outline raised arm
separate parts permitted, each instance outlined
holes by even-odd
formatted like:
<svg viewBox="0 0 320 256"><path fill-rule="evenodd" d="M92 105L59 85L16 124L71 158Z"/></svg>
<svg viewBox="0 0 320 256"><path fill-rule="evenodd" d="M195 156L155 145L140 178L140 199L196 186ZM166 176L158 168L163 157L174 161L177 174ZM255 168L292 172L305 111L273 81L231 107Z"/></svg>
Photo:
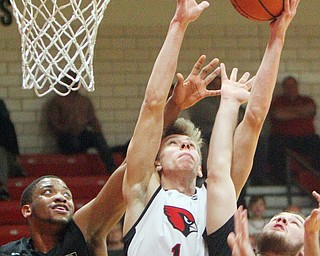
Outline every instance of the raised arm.
<svg viewBox="0 0 320 256"><path fill-rule="evenodd" d="M221 91L221 99L219 109L214 124L210 141L208 158L207 163L207 170L208 174L207 179L207 233L211 234L223 225L236 211L236 197L234 185L232 181L230 172L231 170L233 143L233 135L237 123L238 113L240 105L248 100L250 94L248 90L250 86L250 81L247 85L246 83L249 77L249 73L245 73L237 82L237 74L238 70L234 67L229 80L227 76L224 64L221 64L221 80L222 84Z"/></svg>
<svg viewBox="0 0 320 256"><path fill-rule="evenodd" d="M197 19L205 8L209 7L209 3L205 1L197 4L195 0L178 0L175 15L171 21L167 35L161 50L155 62L146 90L145 95L135 129L127 151L127 171L124 178L124 187L123 191L124 197L127 203L127 208L124 226L124 233L126 233L142 212L148 200L149 192L152 193L156 188L157 184L153 183L150 187L150 180L155 168L154 164L158 150L160 145L163 127L163 121L164 109L169 91L176 69L178 56L186 29L189 23Z"/></svg>
<svg viewBox="0 0 320 256"><path fill-rule="evenodd" d="M319 241L320 219L320 209L319 207L315 209L314 209L305 221L304 228L305 228L304 243L305 241L304 250L304 255L307 256L319 256L320 254ZM313 195L316 199L318 203L319 205L320 203L320 196L317 192L313 191Z"/></svg>
<svg viewBox="0 0 320 256"><path fill-rule="evenodd" d="M243 120L239 125L236 130L234 138L234 152L232 168L231 172L233 181L235 185L237 197L239 195L251 171L254 155L261 130L267 114L269 110L272 97L277 78L281 54L284 44L286 31L296 12L300 0L285 0L285 5L283 13L275 20L270 23L270 27L271 31L269 41L263 58L255 79Z"/></svg>
<svg viewBox="0 0 320 256"><path fill-rule="evenodd" d="M219 61L217 58L214 59L202 69L201 68L204 63L206 59L206 55L202 55L196 62L186 80L185 81L181 73L177 73L177 82L175 86L172 94L168 100L165 107L164 122L164 126L165 126L175 121L178 117L181 111L186 109L192 106L202 99L208 97L220 95L220 90L208 90L207 87L210 83L216 76L220 74L220 67L216 67Z"/></svg>
<svg viewBox="0 0 320 256"><path fill-rule="evenodd" d="M87 241L95 244L95 249L99 248L104 248L107 234L123 215L125 210L125 203L122 194L122 186L123 178L126 167L125 161L109 178L97 196L97 197L81 208L74 215L74 220L82 232Z"/></svg>

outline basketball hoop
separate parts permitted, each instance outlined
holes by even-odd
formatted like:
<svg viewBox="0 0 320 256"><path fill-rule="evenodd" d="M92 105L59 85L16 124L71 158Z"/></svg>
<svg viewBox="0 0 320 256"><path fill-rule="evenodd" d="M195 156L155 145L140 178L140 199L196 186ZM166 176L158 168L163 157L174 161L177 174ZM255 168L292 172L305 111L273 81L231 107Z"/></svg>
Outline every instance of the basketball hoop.
<svg viewBox="0 0 320 256"><path fill-rule="evenodd" d="M97 31L105 10L110 0L23 0L21 1L11 0L14 16L16 20L21 37L22 66L23 80L22 88L29 89L34 88L36 95L40 97L45 95L52 91L62 96L66 95L73 91L77 90L82 86L91 93L94 89L93 60ZM64 77L71 79L71 83L62 82ZM67 74L70 70L76 74L74 77Z"/></svg>

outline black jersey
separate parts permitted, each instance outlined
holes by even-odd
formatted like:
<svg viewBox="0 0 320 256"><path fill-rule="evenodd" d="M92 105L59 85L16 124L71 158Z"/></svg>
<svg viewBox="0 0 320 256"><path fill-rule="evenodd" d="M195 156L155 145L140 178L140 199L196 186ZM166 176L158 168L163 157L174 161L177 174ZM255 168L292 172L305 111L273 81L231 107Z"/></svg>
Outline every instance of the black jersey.
<svg viewBox="0 0 320 256"><path fill-rule="evenodd" d="M227 238L230 233L230 232L234 232L234 217L232 216L225 224L216 231L206 237L205 238L208 247L209 255L210 256L231 256L232 254L230 249L227 243Z"/></svg>
<svg viewBox="0 0 320 256"><path fill-rule="evenodd" d="M0 251L0 256L91 256L93 255L88 246L81 231L80 230L73 220L71 220L67 227L65 232L59 243L51 251L47 253L43 253L36 251L32 249L32 243L31 238L23 238L19 240L11 242L5 245L1 246Z"/></svg>

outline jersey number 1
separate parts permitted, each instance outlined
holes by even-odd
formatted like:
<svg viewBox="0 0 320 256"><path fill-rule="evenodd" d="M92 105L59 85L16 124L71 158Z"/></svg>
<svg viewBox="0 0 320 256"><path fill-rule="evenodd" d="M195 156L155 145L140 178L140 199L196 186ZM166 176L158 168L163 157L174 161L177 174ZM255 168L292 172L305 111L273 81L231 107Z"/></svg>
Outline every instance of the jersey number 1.
<svg viewBox="0 0 320 256"><path fill-rule="evenodd" d="M180 256L180 250L181 244L177 244L172 248L171 252L173 253L172 256Z"/></svg>

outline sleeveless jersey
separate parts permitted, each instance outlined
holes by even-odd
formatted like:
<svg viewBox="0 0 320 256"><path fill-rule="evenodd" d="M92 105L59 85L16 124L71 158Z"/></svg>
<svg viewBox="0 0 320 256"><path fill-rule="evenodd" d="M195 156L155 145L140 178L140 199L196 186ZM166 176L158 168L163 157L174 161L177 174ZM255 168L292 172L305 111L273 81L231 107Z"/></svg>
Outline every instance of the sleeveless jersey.
<svg viewBox="0 0 320 256"><path fill-rule="evenodd" d="M31 238L23 238L19 240L11 242L5 245L1 246L0 251L0 256L93 256L89 249L82 233L78 227L72 219L68 225L62 239L57 245L57 246L47 253L43 253L36 251L32 249Z"/></svg>
<svg viewBox="0 0 320 256"><path fill-rule="evenodd" d="M203 185L201 188L196 188L196 193L192 196L188 196L175 190L165 190L160 187L155 193L146 207L144 211L133 227L129 231L124 238L125 248L125 255L130 256L144 255L153 256L203 256L208 254L203 236L205 232L206 220L206 189Z"/></svg>

